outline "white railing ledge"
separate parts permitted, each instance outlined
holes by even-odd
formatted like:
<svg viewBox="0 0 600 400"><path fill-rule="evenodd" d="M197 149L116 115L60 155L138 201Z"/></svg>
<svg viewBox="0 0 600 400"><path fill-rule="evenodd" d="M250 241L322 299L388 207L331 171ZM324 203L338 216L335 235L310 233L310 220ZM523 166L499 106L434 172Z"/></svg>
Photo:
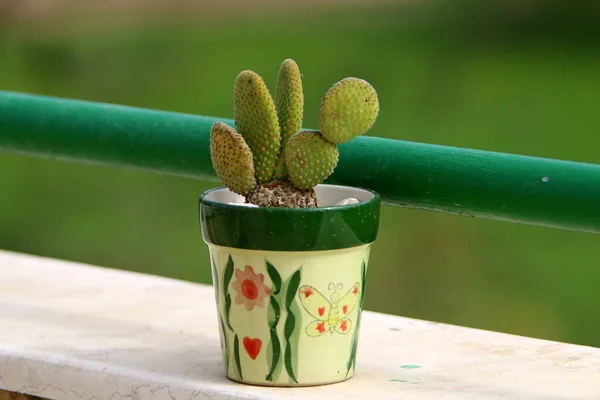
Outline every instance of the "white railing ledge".
<svg viewBox="0 0 600 400"><path fill-rule="evenodd" d="M234 383L224 377L221 361L213 290L210 286L32 256L0 251L0 391L19 392L51 399L137 400L155 399L425 399L596 400L600 399L600 349L547 341L368 312L363 316L356 376L347 382L319 387L294 389L255 387Z"/></svg>

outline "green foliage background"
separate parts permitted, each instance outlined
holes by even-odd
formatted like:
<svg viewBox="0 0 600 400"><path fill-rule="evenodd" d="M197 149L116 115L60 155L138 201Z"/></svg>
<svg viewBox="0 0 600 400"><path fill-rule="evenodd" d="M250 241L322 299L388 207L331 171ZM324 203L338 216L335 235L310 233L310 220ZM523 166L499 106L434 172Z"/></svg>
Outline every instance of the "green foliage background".
<svg viewBox="0 0 600 400"><path fill-rule="evenodd" d="M256 70L273 90L279 63L287 57L297 60L305 79L305 127L317 127L320 98L333 83L348 75L367 79L378 90L382 112L370 135L432 143L599 163L600 54L594 25L597 15L580 8L580 14L546 8L519 18L493 8L458 0L451 13L446 6L389 6L357 10L225 19L190 23L134 24L97 30L57 25L49 29L32 29L31 24L0 22L0 89L76 98L231 118L233 81L242 69ZM377 311L544 338L599 346L599 236L387 207L383 211L380 238L373 247L365 308ZM0 248L207 283L211 283L208 253L200 235L197 217L197 196L215 184L116 168L58 162L0 153Z"/></svg>

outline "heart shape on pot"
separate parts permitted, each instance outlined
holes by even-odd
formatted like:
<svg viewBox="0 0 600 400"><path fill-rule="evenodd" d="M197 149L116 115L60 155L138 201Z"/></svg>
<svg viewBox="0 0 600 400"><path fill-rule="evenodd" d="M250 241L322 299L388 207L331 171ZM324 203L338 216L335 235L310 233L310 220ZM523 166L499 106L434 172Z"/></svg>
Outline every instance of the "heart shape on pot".
<svg viewBox="0 0 600 400"><path fill-rule="evenodd" d="M262 342L259 338L255 338L253 339L247 336L243 338L243 344L246 351L250 358L254 360L258 355L260 352L262 346Z"/></svg>

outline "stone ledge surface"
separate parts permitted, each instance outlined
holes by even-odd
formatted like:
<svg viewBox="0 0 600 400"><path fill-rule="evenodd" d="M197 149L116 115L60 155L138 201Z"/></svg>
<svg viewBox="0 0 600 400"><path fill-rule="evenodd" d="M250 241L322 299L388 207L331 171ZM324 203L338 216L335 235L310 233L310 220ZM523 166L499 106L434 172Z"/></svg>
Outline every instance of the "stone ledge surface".
<svg viewBox="0 0 600 400"><path fill-rule="evenodd" d="M82 399L98 400L149 399L398 399L491 400L496 399L525 400L600 400L600 349L547 341L368 312L363 315L356 376L347 382L318 387L289 389L256 387L234 383L225 378L221 362L214 294L210 286L20 254L0 251L0 389L59 400Z"/></svg>

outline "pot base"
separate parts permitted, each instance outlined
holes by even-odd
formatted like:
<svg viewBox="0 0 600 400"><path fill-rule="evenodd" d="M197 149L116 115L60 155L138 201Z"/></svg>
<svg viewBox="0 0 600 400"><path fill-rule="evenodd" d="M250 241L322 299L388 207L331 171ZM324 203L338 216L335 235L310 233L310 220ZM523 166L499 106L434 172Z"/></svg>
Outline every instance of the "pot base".
<svg viewBox="0 0 600 400"><path fill-rule="evenodd" d="M290 384L276 384L268 382L257 382L245 381L237 379L233 377L227 376L228 379L234 382L253 386L268 387L296 388L309 387L325 386L332 385L345 382L353 378L354 374L347 377L340 380L322 382L318 382L302 384L298 384L294 383Z"/></svg>

